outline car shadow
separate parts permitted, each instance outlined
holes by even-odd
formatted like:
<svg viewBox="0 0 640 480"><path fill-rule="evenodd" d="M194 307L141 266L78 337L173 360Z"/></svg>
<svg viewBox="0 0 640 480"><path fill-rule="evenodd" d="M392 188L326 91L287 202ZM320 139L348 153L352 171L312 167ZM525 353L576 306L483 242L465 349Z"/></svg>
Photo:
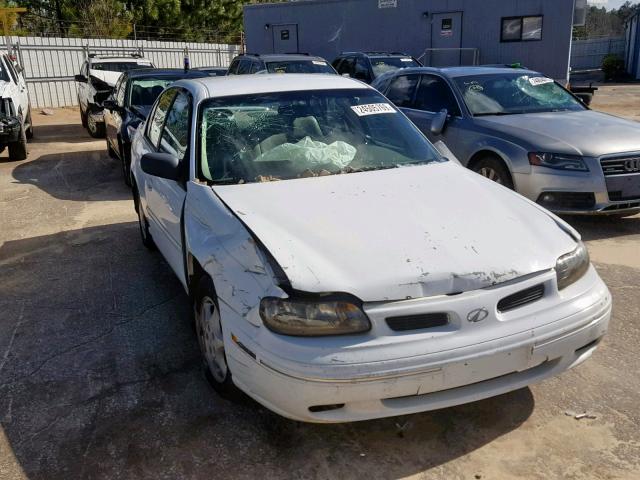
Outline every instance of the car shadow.
<svg viewBox="0 0 640 480"><path fill-rule="evenodd" d="M56 142L75 143L84 143L101 142L104 147L105 140L91 137L85 128L78 124L56 124L52 125L34 125L34 135L33 139L29 140L29 144L36 144Z"/></svg>
<svg viewBox="0 0 640 480"><path fill-rule="evenodd" d="M631 217L619 218L608 216L565 216L562 218L577 230L585 241L605 239L613 239L627 236L640 235L640 215L636 215Z"/></svg>
<svg viewBox="0 0 640 480"><path fill-rule="evenodd" d="M213 471L216 478L397 478L423 472L473 451L515 429L531 416L535 401L529 388L455 408L395 418L338 425L303 424L282 418L248 399L235 404L218 396L204 379L187 296L160 254L147 252L141 245L136 221L69 231L32 238L9 241L0 246L0 292L0 353L0 407L0 447L4 437L16 467L32 480L82 478L211 478Z"/></svg>
<svg viewBox="0 0 640 480"><path fill-rule="evenodd" d="M14 168L12 173L15 180L20 183L34 185L57 199L79 201L123 200L132 198L130 189L125 186L120 163L110 158L105 149L94 151L72 151L61 153L43 155L19 164Z"/></svg>

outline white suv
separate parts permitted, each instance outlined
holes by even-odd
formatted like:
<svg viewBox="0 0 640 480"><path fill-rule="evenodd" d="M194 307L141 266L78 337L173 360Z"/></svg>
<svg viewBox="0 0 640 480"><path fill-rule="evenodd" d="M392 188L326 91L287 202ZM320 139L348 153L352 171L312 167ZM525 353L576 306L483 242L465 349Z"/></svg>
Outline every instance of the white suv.
<svg viewBox="0 0 640 480"><path fill-rule="evenodd" d="M27 139L32 137L33 133L31 118L30 104L26 85L21 68L16 66L7 54L0 55L0 151L9 146L9 159L14 160L24 160L27 156Z"/></svg>
<svg viewBox="0 0 640 480"><path fill-rule="evenodd" d="M153 68L154 66L151 61L136 55L118 57L108 56L102 56L90 54L81 67L80 74L75 76L75 80L78 84L78 100L80 108L82 125L87 129L92 137L101 138L105 136L105 128L102 102L108 98L122 72L140 68Z"/></svg>

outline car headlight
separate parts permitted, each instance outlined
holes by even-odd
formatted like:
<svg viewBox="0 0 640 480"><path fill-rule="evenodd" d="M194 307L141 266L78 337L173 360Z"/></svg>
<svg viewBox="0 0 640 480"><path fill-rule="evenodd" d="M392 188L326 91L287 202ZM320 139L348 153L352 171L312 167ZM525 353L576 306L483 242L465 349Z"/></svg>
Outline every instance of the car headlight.
<svg viewBox="0 0 640 480"><path fill-rule="evenodd" d="M325 299L287 299L272 297L264 297L260 305L260 315L267 328L276 333L294 336L319 336L353 334L369 331L371 327L370 321L360 306L347 300Z"/></svg>
<svg viewBox="0 0 640 480"><path fill-rule="evenodd" d="M578 156L561 154L536 152L532 152L528 154L530 165L542 166L554 169L574 171L589 171L582 157Z"/></svg>
<svg viewBox="0 0 640 480"><path fill-rule="evenodd" d="M585 246L581 241L574 251L562 256L557 260L556 267L556 272L558 289L561 290L572 284L581 278L587 271L590 265L590 260L588 252Z"/></svg>

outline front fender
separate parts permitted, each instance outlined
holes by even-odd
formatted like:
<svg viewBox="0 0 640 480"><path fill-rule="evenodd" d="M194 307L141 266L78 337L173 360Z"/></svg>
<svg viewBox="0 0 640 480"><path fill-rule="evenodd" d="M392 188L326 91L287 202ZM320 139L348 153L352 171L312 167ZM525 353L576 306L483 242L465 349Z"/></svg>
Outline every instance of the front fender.
<svg viewBox="0 0 640 480"><path fill-rule="evenodd" d="M239 316L247 320L240 325L234 324L234 328L252 330L263 325L259 315L260 300L266 296L287 296L277 283L277 277L272 269L268 259L245 226L227 207L208 185L189 181L187 189L187 198L184 211L185 247L187 255L191 255L212 279L217 293L223 323ZM191 276L194 271L187 271Z"/></svg>
<svg viewBox="0 0 640 480"><path fill-rule="evenodd" d="M487 136L476 142L469 158L469 160L473 158L477 155L483 152L490 152L496 155L502 159L512 173L527 174L531 173L531 167L528 160L528 152L518 144L500 138Z"/></svg>

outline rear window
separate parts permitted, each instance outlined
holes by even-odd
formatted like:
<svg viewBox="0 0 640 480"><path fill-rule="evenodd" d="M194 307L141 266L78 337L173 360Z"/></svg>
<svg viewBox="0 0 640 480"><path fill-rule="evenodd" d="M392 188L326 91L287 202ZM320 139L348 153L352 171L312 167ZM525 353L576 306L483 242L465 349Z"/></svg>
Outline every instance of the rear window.
<svg viewBox="0 0 640 480"><path fill-rule="evenodd" d="M90 68L92 70L104 71L117 72L123 72L134 69L147 68L151 68L154 66L149 63L123 62L98 62L96 63L91 63Z"/></svg>
<svg viewBox="0 0 640 480"><path fill-rule="evenodd" d="M301 60L297 61L289 61L269 62L266 64L268 73L321 73L336 74L335 70L327 62L320 60Z"/></svg>
<svg viewBox="0 0 640 480"><path fill-rule="evenodd" d="M420 67L421 65L411 57L370 57L370 60L375 78L387 72L410 67Z"/></svg>

